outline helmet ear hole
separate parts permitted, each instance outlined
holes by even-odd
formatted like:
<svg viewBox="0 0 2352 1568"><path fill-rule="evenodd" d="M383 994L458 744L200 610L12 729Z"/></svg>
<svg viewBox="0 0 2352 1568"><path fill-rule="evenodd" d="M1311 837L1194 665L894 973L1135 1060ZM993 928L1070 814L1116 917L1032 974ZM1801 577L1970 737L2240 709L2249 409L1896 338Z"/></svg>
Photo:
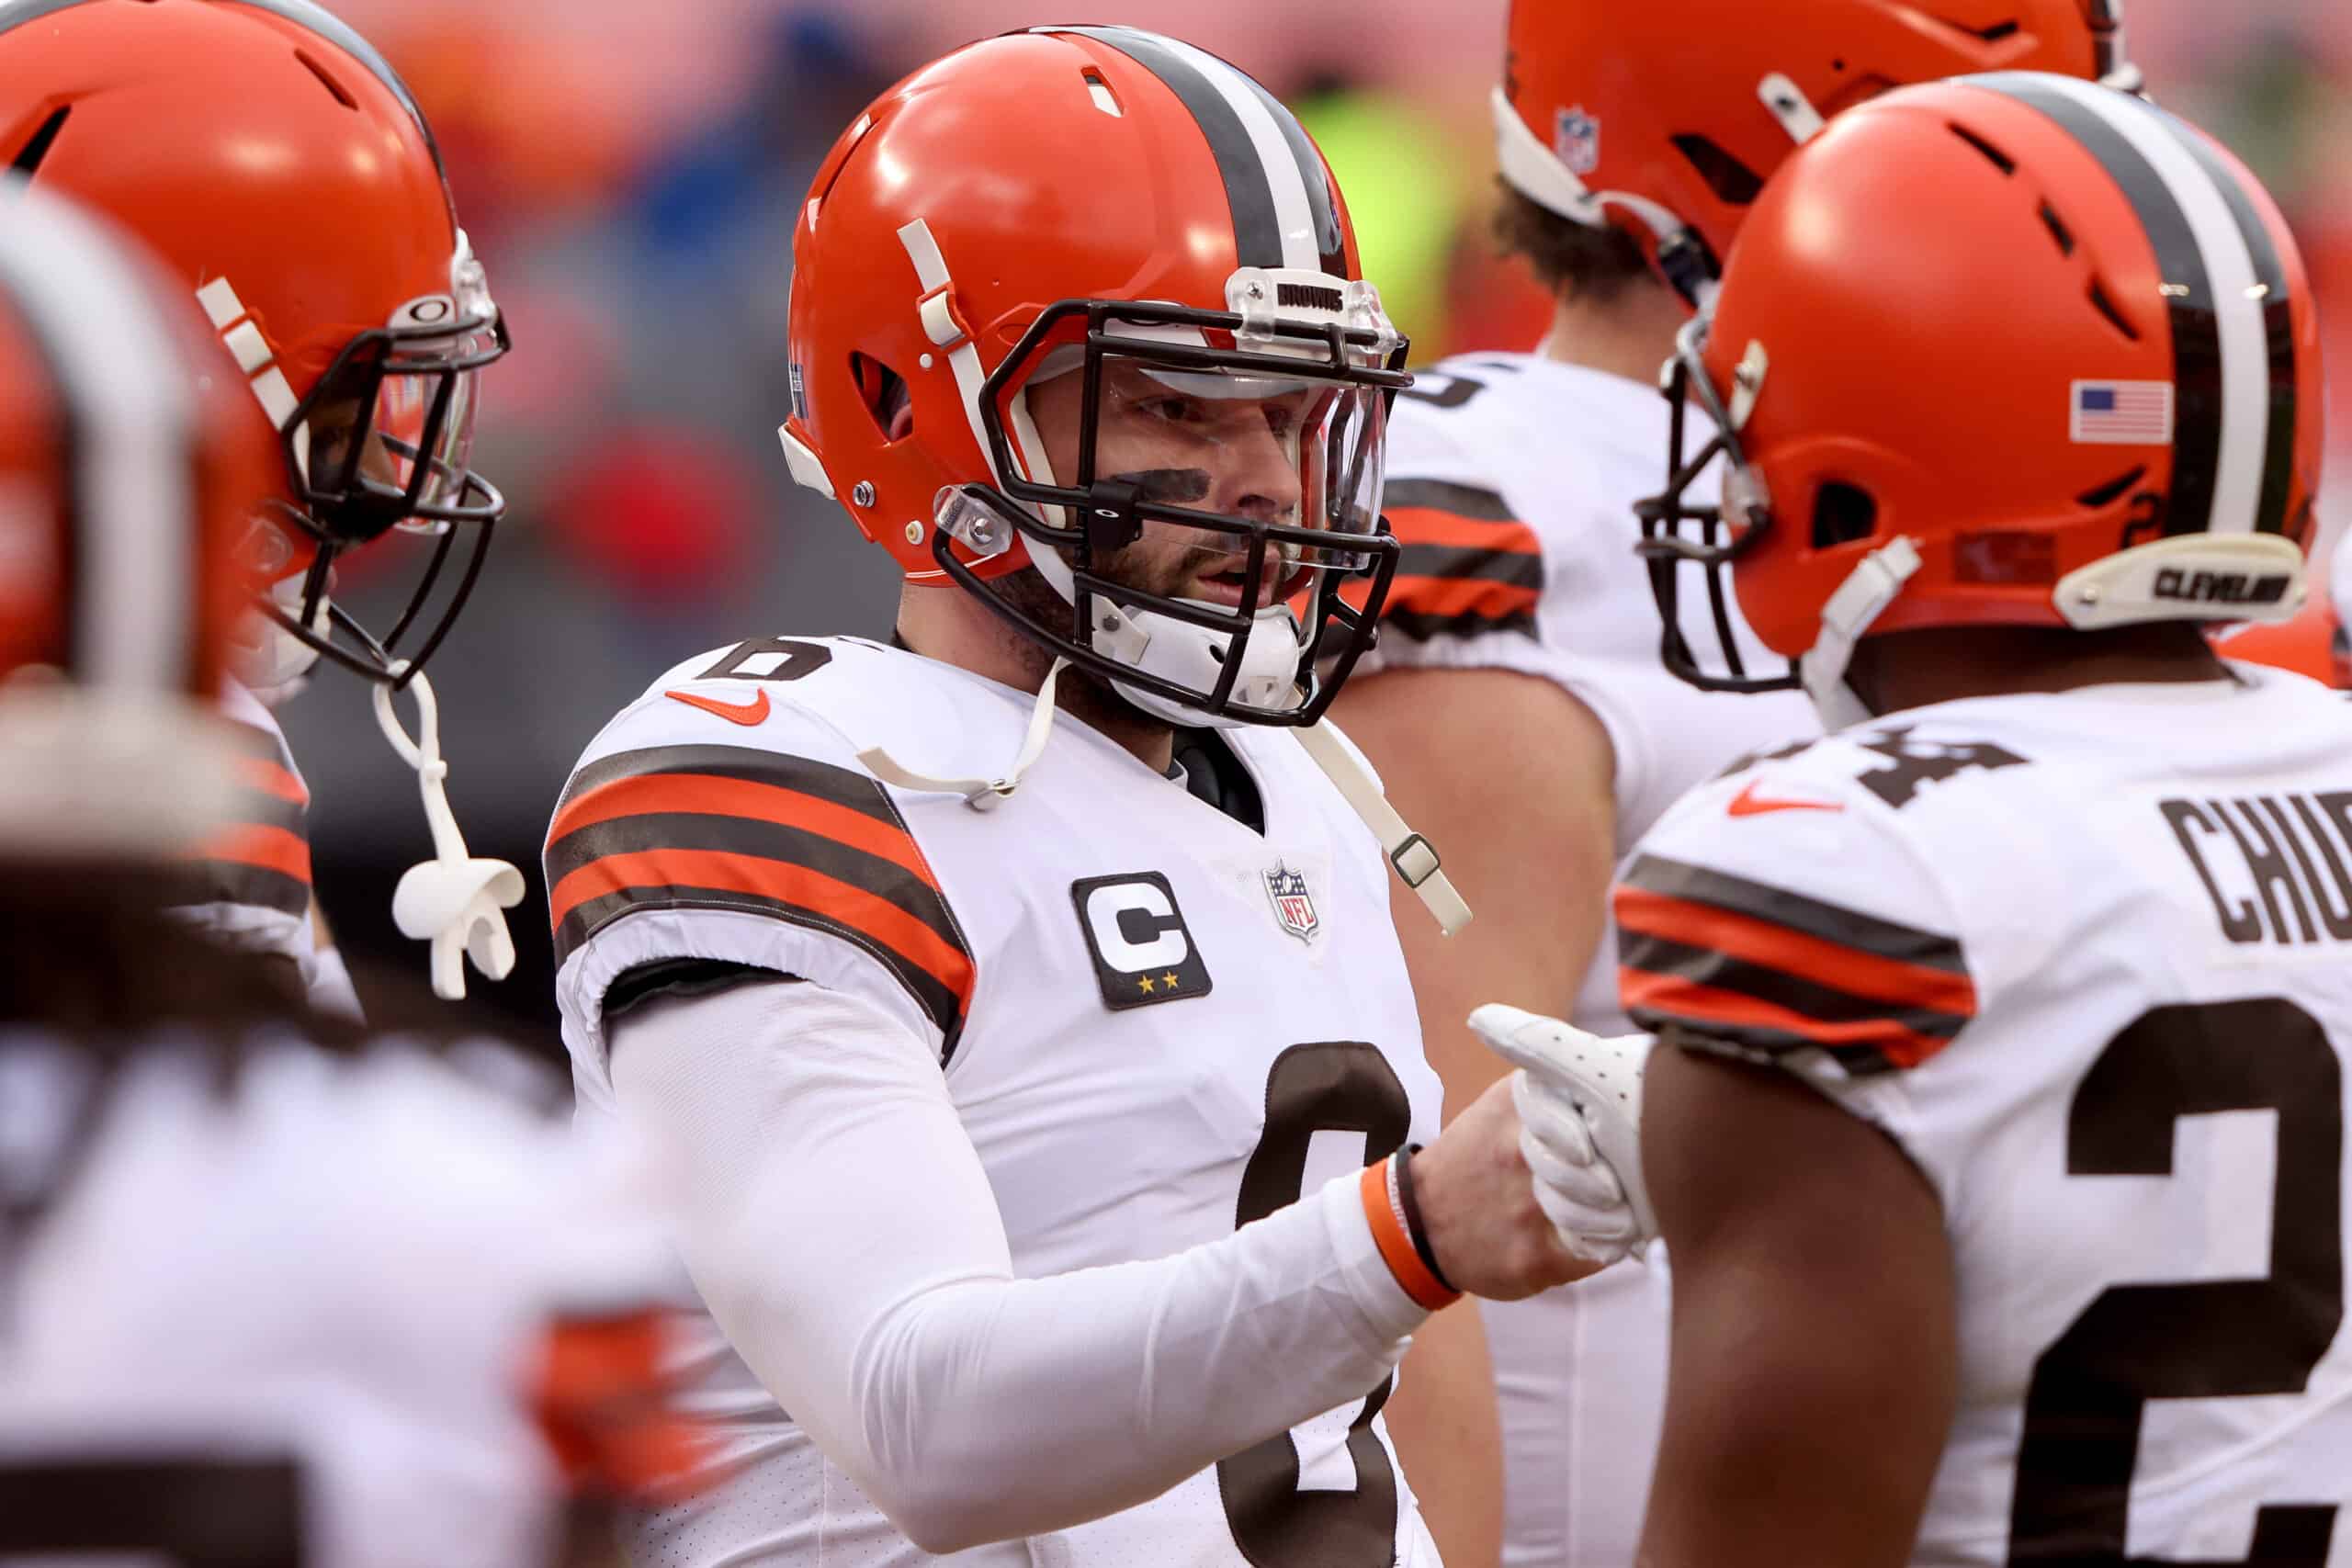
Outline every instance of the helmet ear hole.
<svg viewBox="0 0 2352 1568"><path fill-rule="evenodd" d="M1740 160L1703 135L1684 134L1672 137L1673 143L1718 197L1729 205L1744 207L1752 204L1761 191L1763 180Z"/></svg>
<svg viewBox="0 0 2352 1568"><path fill-rule="evenodd" d="M905 380L886 365L863 354L854 353L850 355L850 370L865 408L886 444L902 440L912 434L911 398Z"/></svg>
<svg viewBox="0 0 2352 1568"><path fill-rule="evenodd" d="M1815 496L1812 524L1812 542L1814 548L1822 549L1867 538L1875 532L1877 511L1876 501L1869 492L1844 481L1829 480L1820 486Z"/></svg>

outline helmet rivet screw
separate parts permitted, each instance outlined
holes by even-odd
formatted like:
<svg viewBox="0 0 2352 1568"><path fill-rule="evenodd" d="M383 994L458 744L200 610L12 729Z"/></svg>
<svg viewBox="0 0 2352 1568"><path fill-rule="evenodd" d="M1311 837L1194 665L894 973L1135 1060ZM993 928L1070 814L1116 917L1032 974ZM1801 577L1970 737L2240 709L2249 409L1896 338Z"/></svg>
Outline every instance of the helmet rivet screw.
<svg viewBox="0 0 2352 1568"><path fill-rule="evenodd" d="M1254 299L1261 299L1264 296L1264 288L1262 283L1253 282L1248 286L1246 292L1248 297Z"/></svg>
<svg viewBox="0 0 2352 1568"><path fill-rule="evenodd" d="M2101 597L2099 588L2095 585L2086 585L2078 591L2077 598L2079 602L2087 604L2097 604Z"/></svg>
<svg viewBox="0 0 2352 1568"><path fill-rule="evenodd" d="M1117 625L1116 617L1106 611L1100 624L1101 629L1106 632L1112 632L1116 630Z"/></svg>
<svg viewBox="0 0 2352 1568"><path fill-rule="evenodd" d="M909 544L921 544L924 536L923 525L919 521L910 521L905 526L905 535Z"/></svg>
<svg viewBox="0 0 2352 1568"><path fill-rule="evenodd" d="M871 507L876 502L876 495L875 488L870 481L860 481L853 488L852 498L854 503L861 507Z"/></svg>
<svg viewBox="0 0 2352 1568"><path fill-rule="evenodd" d="M934 356L931 353L925 352L919 356L919 367L923 369L928 370L934 367Z"/></svg>

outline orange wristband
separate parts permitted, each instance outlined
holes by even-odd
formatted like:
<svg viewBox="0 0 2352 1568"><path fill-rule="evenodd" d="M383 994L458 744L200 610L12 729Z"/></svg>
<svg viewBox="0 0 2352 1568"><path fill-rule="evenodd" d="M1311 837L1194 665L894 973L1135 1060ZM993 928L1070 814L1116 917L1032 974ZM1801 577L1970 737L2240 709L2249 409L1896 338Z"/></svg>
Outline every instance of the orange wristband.
<svg viewBox="0 0 2352 1568"><path fill-rule="evenodd" d="M1364 1168L1359 1183L1360 1197L1377 1247L1396 1280L1410 1299L1426 1311L1435 1312L1460 1299L1460 1292L1444 1286L1421 1258L1413 1242L1395 1181L1392 1161L1385 1160Z"/></svg>

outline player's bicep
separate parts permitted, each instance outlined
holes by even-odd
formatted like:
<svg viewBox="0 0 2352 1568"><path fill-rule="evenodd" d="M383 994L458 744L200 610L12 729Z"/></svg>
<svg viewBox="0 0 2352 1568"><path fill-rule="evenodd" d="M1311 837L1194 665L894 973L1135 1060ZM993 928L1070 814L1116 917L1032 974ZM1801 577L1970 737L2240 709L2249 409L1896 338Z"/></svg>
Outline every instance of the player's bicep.
<svg viewBox="0 0 2352 1568"><path fill-rule="evenodd" d="M1651 1059L1644 1119L1645 1171L1675 1271L1668 1404L1641 1560L1656 1568L1697 1568L1729 1562L1807 1564L1811 1568L1894 1568L1905 1562L1952 1414L1956 1361L1953 1271L1938 1199L1920 1172L1883 1133L1782 1072L1667 1045Z"/></svg>

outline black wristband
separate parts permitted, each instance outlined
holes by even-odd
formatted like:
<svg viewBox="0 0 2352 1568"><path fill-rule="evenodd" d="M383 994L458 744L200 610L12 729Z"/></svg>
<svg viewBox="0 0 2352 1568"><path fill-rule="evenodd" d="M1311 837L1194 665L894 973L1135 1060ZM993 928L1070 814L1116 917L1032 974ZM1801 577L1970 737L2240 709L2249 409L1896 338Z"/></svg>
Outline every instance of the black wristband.
<svg viewBox="0 0 2352 1568"><path fill-rule="evenodd" d="M1397 1199L1405 1217L1408 1233L1418 1256L1441 1285L1458 1295L1460 1292L1445 1276L1439 1265L1424 1228L1411 1176L1411 1158L1423 1145L1409 1143L1395 1155Z"/></svg>

